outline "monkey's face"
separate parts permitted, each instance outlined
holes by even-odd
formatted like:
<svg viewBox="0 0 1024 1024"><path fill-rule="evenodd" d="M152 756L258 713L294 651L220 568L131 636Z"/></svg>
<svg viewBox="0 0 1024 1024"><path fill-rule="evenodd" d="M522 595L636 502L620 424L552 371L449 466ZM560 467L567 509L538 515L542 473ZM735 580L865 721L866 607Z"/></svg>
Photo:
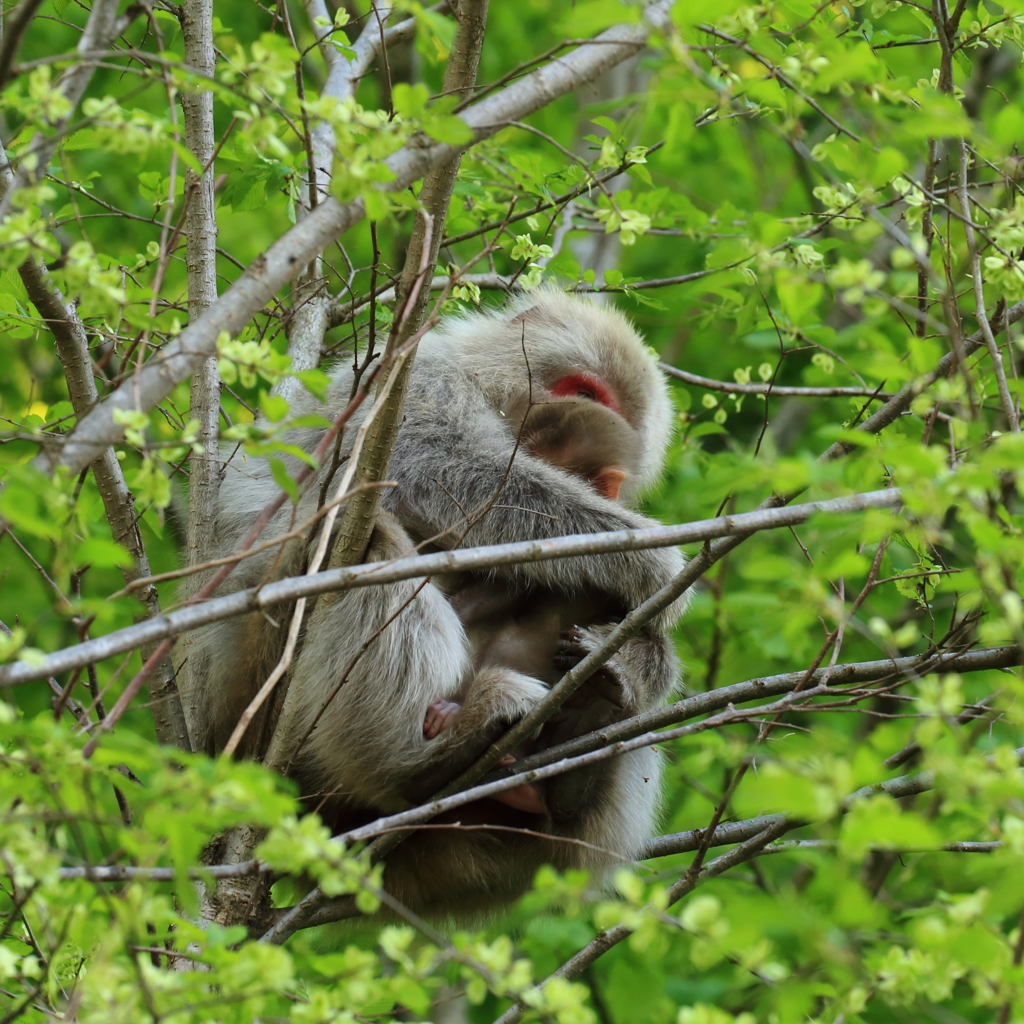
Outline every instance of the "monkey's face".
<svg viewBox="0 0 1024 1024"><path fill-rule="evenodd" d="M641 448L640 437L621 416L602 402L576 393L553 397L539 405L529 406L521 415L518 428L521 445L532 454L590 482L597 492L612 500L626 500L635 488L630 485L635 474Z"/></svg>

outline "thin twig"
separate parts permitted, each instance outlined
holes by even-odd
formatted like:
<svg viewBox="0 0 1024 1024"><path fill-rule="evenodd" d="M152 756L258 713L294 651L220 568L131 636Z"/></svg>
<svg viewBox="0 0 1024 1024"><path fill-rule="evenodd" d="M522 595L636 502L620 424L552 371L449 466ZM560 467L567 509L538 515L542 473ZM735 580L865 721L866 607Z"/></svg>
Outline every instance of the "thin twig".
<svg viewBox="0 0 1024 1024"><path fill-rule="evenodd" d="M962 138L959 143L959 195L961 207L964 216L963 225L969 253L977 319L985 344L988 349L997 383L1003 409L1011 432L1016 433L1020 432L1019 417L1013 398L1009 390L1002 355L994 337L986 310L980 258L970 213L968 186L968 145Z"/></svg>

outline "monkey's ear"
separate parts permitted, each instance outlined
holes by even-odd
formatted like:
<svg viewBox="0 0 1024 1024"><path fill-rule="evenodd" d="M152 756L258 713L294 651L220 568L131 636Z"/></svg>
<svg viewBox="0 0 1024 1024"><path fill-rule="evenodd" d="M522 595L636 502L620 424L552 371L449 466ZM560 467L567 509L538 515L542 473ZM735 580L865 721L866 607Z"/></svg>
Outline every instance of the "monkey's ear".
<svg viewBox="0 0 1024 1024"><path fill-rule="evenodd" d="M626 475L623 471L612 468L605 468L592 481L595 488L601 495L614 501L618 500L621 487L626 479Z"/></svg>

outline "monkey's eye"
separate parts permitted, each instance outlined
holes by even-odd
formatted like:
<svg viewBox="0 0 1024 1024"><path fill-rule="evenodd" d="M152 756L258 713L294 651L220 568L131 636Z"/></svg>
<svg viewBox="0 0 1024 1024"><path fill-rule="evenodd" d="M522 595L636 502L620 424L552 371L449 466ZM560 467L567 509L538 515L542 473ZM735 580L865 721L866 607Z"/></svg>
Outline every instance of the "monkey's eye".
<svg viewBox="0 0 1024 1024"><path fill-rule="evenodd" d="M581 398L598 403L616 412L620 411L615 395L603 382L586 374L572 374L561 379L551 386L551 393L558 397L568 397Z"/></svg>

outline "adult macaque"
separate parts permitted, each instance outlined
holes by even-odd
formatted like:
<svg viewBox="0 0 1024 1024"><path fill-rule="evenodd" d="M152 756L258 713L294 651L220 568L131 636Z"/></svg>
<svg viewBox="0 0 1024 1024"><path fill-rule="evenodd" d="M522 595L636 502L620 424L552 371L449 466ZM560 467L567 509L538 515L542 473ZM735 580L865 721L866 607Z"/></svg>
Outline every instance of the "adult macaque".
<svg viewBox="0 0 1024 1024"><path fill-rule="evenodd" d="M422 340L407 390L405 415L386 477L397 484L386 491L365 561L399 558L427 539L439 547L478 545L649 526L653 522L623 505L658 478L671 427L671 404L653 356L620 314L552 290L519 297L505 311L452 318ZM296 736L308 736L293 770L309 800L339 830L408 806L439 771L453 771L542 699L552 678L602 641L618 618L671 580L684 566L677 549L663 548L519 564L495 569L487 581L498 600L529 601L538 594L558 605L560 619L552 661L545 646L523 671L500 651L487 652L440 587L415 580L342 592L303 641L288 693L299 709ZM464 913L514 899L528 886L539 864L600 869L616 856L631 859L650 832L659 797L658 757L645 748L609 762L600 772L566 777L565 794L549 782L539 807L485 800L459 809L448 821L526 828L555 838L505 830L424 829L405 841L386 859L385 886L398 898L425 913ZM276 622L256 614L207 627L192 643L186 705L196 747L214 752L224 745L239 716L279 658L286 631ZM676 606L622 648L616 657L533 742L548 745L589 730L592 719L633 713L657 704L676 682L677 666L665 632L682 610ZM622 438L623 465L597 466L613 475L592 474L579 464L573 441L525 417L551 401L602 409L595 420ZM265 461L232 457L218 502L218 549L231 551L277 488ZM270 551L241 563L229 579L229 588L253 586L265 578L275 560ZM344 365L335 373L325 414L337 413L348 401L352 372ZM301 572L307 556L304 543L289 542L273 570L278 576ZM441 731L425 736L428 709L440 701L460 705ZM320 488L312 486L301 500L296 515L302 521L314 512ZM266 724L257 717L247 733L248 752L259 749ZM293 438L309 451L323 434L308 429ZM311 398L292 405L296 414L325 411ZM286 533L292 516L282 512L266 533Z"/></svg>

